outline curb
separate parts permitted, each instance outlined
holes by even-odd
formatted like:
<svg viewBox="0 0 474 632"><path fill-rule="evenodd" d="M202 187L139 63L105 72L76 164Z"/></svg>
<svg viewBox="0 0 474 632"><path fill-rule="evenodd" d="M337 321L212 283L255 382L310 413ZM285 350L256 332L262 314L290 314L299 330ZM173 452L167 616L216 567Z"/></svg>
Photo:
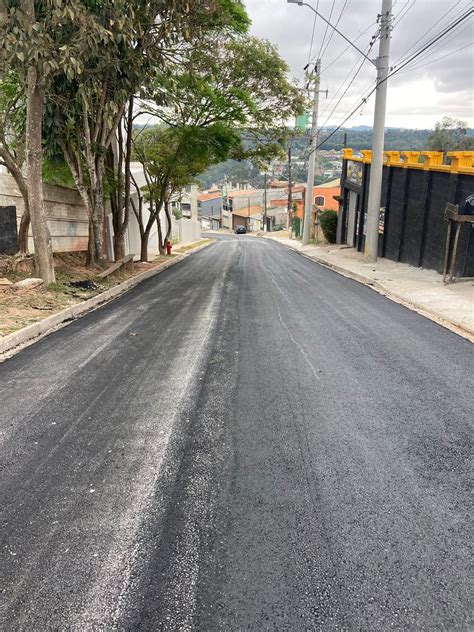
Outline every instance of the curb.
<svg viewBox="0 0 474 632"><path fill-rule="evenodd" d="M412 301L388 288L379 282L359 274L350 271L343 267L316 256L312 256L302 252L299 250L276 240L271 240L318 264L339 274L369 287L378 293L385 296L389 299L402 305L407 308L412 310L463 337L474 343L474 329L467 326L460 321L451 319L447 320L434 311L419 303Z"/></svg>
<svg viewBox="0 0 474 632"><path fill-rule="evenodd" d="M0 355L10 352L21 345L36 341L51 332L55 328L62 324L66 325L92 310L118 297L147 279L155 276L182 261L187 257L211 245L212 241L201 245L184 253L154 269L146 270L131 278L81 303L70 306L48 317L41 321L27 326L0 339Z"/></svg>

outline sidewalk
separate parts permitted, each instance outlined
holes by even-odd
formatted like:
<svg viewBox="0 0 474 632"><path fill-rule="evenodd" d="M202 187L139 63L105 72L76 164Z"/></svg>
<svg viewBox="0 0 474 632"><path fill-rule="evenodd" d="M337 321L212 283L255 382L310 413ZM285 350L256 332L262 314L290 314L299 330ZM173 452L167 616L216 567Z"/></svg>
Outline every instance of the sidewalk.
<svg viewBox="0 0 474 632"><path fill-rule="evenodd" d="M423 269L381 258L375 264L365 263L363 254L358 252L353 248L337 245L310 245L303 247L299 241L267 233L264 238L270 238L298 252L307 257L359 282L369 285L382 294L410 308L474 341L474 279L462 279L451 285L443 285L442 276L434 271Z"/></svg>

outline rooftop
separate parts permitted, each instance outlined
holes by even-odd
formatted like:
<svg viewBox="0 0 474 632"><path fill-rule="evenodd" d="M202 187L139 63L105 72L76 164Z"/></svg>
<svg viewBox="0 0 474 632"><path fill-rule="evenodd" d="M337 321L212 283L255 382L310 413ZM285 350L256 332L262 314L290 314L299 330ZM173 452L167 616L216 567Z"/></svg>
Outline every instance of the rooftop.
<svg viewBox="0 0 474 632"><path fill-rule="evenodd" d="M207 201L207 200L216 199L221 197L221 192L218 190L214 191L212 191L205 193L200 194L197 198L198 202Z"/></svg>
<svg viewBox="0 0 474 632"><path fill-rule="evenodd" d="M252 205L250 206L244 207L233 212L232 214L239 217L250 217L256 215L258 215L262 213L262 207L259 205Z"/></svg>

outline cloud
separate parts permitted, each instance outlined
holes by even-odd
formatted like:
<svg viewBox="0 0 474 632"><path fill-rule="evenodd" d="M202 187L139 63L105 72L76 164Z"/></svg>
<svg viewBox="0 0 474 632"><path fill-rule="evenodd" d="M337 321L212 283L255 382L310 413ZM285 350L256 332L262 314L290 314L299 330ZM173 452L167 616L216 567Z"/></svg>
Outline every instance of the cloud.
<svg viewBox="0 0 474 632"><path fill-rule="evenodd" d="M394 126L430 128L445 115L464 119L474 128L474 114L472 103L474 68L473 60L474 20L472 16L412 63L413 71L408 67L389 80L386 125ZM292 76L299 80L303 78L303 68L308 61L315 14L308 7L289 4L284 0L246 0L247 9L252 20L252 33L269 40L277 45L281 55L289 65ZM404 56L413 54L427 41L470 7L469 0L394 0L394 18L391 45L391 65L402 65ZM322 58L322 89L329 89L329 99L321 102L322 123L337 103L342 90L334 97L346 77L352 78L351 68L358 68L361 56L351 48L343 53L348 44L335 32ZM381 0L347 0L347 6L337 27L360 48L365 50L377 28L376 19L381 7ZM328 122L333 125L341 122L375 79L375 68L367 61ZM352 125L372 125L374 95L371 99L347 124ZM311 58L320 51L326 28L324 22L317 18ZM332 0L319 0L319 11L328 19L331 11ZM335 24L346 0L335 0L331 22ZM378 42L369 56L375 58L377 54ZM316 8L317 0L306 0Z"/></svg>

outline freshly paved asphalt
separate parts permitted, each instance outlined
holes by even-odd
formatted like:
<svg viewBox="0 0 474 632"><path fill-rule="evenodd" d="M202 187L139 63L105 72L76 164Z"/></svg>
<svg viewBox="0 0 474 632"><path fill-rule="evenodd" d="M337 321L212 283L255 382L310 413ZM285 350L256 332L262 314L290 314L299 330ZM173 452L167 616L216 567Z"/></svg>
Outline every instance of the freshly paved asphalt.
<svg viewBox="0 0 474 632"><path fill-rule="evenodd" d="M227 237L0 364L2 560L2 630L292 630L471 630L470 587L469 465L472 418L472 348L467 341L399 305L272 242L248 237Z"/></svg>

